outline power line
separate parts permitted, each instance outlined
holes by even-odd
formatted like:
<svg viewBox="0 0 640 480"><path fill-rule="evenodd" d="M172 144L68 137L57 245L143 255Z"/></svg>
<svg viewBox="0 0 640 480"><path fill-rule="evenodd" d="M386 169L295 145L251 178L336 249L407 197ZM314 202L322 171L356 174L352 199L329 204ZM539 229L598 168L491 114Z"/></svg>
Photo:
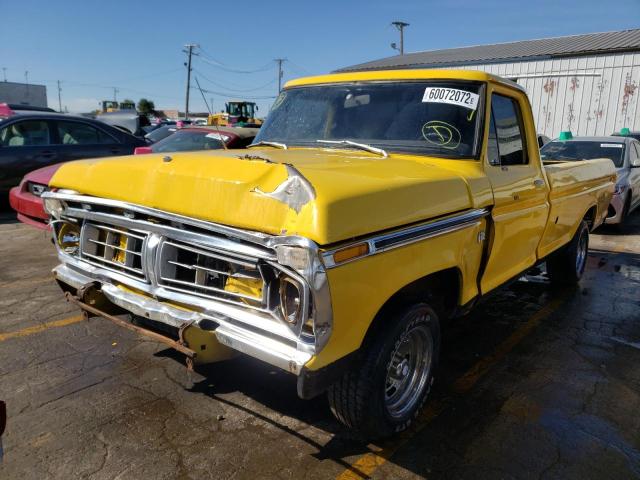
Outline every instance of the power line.
<svg viewBox="0 0 640 480"><path fill-rule="evenodd" d="M208 64L226 71L234 73L245 74L250 74L262 72L267 71L273 68L272 62L270 62L262 66L255 69L245 69L229 66L217 60L201 48L200 47L201 56L201 60Z"/></svg>
<svg viewBox="0 0 640 480"><path fill-rule="evenodd" d="M308 76L313 75L310 71L290 60L288 60L289 66L294 68L292 69L296 71L300 74Z"/></svg>
<svg viewBox="0 0 640 480"><path fill-rule="evenodd" d="M233 97L237 95L237 93L231 92L225 92L203 89L202 88L202 92L219 96L226 97ZM269 96L263 96L243 95L243 98L248 99L254 100L267 99L273 99L277 97L275 95ZM192 90L196 87L191 87Z"/></svg>
<svg viewBox="0 0 640 480"><path fill-rule="evenodd" d="M225 90L239 92L248 92L257 91L267 87L275 83L276 81L275 79L257 87L248 89L237 89L220 84L208 78L200 71L194 68L194 72L198 73L199 77L204 80L216 86Z"/></svg>

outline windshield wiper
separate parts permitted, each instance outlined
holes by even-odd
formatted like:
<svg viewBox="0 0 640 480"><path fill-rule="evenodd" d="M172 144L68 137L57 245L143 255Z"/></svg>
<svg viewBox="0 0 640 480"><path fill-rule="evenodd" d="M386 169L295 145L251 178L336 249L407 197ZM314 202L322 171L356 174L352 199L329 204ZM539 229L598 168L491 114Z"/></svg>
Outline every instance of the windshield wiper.
<svg viewBox="0 0 640 480"><path fill-rule="evenodd" d="M260 142L253 143L247 146L247 148L264 145L262 146L269 146L286 150L288 149L287 145L283 143L278 142L264 141L258 141Z"/></svg>
<svg viewBox="0 0 640 480"><path fill-rule="evenodd" d="M315 142L327 144L344 145L351 146L363 150L381 155L384 159L388 157L388 153L383 149L371 146L366 144L355 142L348 140L325 140L319 139Z"/></svg>

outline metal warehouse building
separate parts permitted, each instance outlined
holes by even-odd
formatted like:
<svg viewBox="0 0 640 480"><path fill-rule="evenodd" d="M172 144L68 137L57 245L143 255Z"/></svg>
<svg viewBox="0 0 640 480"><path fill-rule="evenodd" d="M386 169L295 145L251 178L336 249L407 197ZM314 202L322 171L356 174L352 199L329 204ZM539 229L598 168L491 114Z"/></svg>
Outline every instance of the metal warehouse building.
<svg viewBox="0 0 640 480"><path fill-rule="evenodd" d="M622 31L590 34L412 53L360 64L339 70L348 71L393 69L448 68L481 70L517 81L526 89L530 98L538 131L555 138L562 130L570 130L576 135L607 135L624 127L640 131L640 107L638 99L640 78L640 29Z"/></svg>
<svg viewBox="0 0 640 480"><path fill-rule="evenodd" d="M6 103L23 105L41 107L47 107L47 103L46 86L40 85L22 83L8 82L0 82L0 103Z"/></svg>

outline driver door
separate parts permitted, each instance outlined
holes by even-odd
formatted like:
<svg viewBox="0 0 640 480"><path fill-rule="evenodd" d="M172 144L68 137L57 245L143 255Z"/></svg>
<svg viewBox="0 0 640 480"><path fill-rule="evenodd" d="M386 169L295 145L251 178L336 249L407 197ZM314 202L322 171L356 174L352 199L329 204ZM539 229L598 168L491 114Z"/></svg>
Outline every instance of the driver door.
<svg viewBox="0 0 640 480"><path fill-rule="evenodd" d="M547 197L546 181L541 169L536 135L533 125L527 125L523 120L523 111L530 115L528 102L524 96L514 97L512 91L495 88L491 93L491 103L486 155L484 159L484 168L493 188L494 204L492 211L493 229L490 240L490 253L481 281L481 292L485 293L503 284L522 273L537 262L536 250L546 225L549 207Z"/></svg>

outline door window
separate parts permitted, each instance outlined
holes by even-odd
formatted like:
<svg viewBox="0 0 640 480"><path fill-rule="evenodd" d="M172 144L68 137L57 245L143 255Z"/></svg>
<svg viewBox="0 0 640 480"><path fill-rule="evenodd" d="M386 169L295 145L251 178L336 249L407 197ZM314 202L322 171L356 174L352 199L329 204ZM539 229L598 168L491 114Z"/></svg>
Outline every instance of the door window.
<svg viewBox="0 0 640 480"><path fill-rule="evenodd" d="M65 121L57 121L60 144L67 145L85 145L108 144L117 143L111 136L88 124L79 122Z"/></svg>
<svg viewBox="0 0 640 480"><path fill-rule="evenodd" d="M29 120L27 121L17 122L7 126L0 131L0 143L4 146L12 147L25 146L44 146L50 144L50 138L48 125L46 121Z"/></svg>
<svg viewBox="0 0 640 480"><path fill-rule="evenodd" d="M499 152L497 135L496 130L493 113L490 118L490 126L488 138L487 152L489 163L492 165L500 165L500 156Z"/></svg>
<svg viewBox="0 0 640 480"><path fill-rule="evenodd" d="M519 106L514 99L500 95L494 94L492 97L492 119L497 139L500 165L522 165L528 163L525 145L523 128Z"/></svg>

